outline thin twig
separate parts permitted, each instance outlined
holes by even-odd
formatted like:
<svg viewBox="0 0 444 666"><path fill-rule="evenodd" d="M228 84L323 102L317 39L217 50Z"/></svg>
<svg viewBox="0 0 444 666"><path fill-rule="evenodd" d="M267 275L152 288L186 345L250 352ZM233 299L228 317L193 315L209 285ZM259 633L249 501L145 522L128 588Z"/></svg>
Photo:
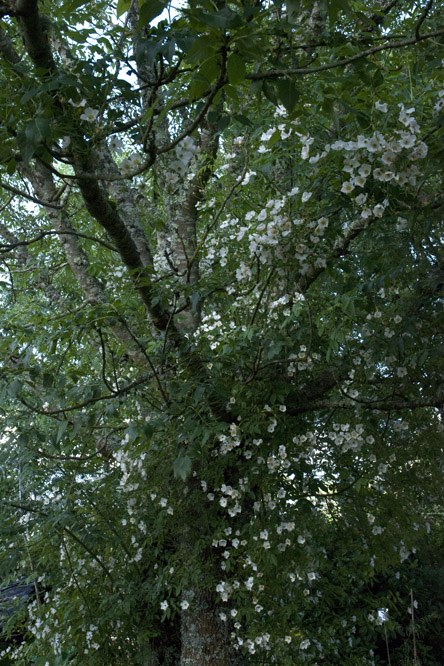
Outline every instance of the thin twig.
<svg viewBox="0 0 444 666"><path fill-rule="evenodd" d="M126 394L134 388L143 384L152 379L152 375L146 375L141 378L132 382L124 387L109 394L106 394L88 399L76 405L69 406L62 408L51 410L45 410L31 405L27 400L22 397L18 399L29 409L36 413L47 416L53 416L81 409L89 405L100 401L107 400Z"/></svg>
<svg viewBox="0 0 444 666"><path fill-rule="evenodd" d="M73 235L99 244L114 252L118 252L117 248L109 243L99 238L88 235L81 232L75 231L44 230L40 232L38 236L26 241L18 241L14 243L6 244L0 244L0 253L5 253L21 246L27 246L40 241L47 236L56 235L58 236L63 235Z"/></svg>
<svg viewBox="0 0 444 666"><path fill-rule="evenodd" d="M100 341L101 352L102 358L101 368L102 378L105 385L111 393L115 394L119 389L115 389L109 382L106 376L106 350L102 332L100 328L98 328L98 333Z"/></svg>
<svg viewBox="0 0 444 666"><path fill-rule="evenodd" d="M391 666L391 661L389 647L387 630L385 621L384 623L384 626L385 638L387 654L388 661L388 665Z"/></svg>
<svg viewBox="0 0 444 666"><path fill-rule="evenodd" d="M411 587L410 592L411 606L412 628L413 650L413 654L414 664L417 665L418 663L417 653L416 638L415 626L414 611L414 605L413 590Z"/></svg>
<svg viewBox="0 0 444 666"><path fill-rule="evenodd" d="M415 27L415 35L417 40L421 39L420 38L420 28L422 24L426 18L432 6L433 2L433 0L429 0L424 8L424 9Z"/></svg>
<svg viewBox="0 0 444 666"><path fill-rule="evenodd" d="M261 303L266 290L270 282L276 268L272 268L269 273L268 277L266 279L260 294L254 310L250 321L249 326L253 325Z"/></svg>
<svg viewBox="0 0 444 666"><path fill-rule="evenodd" d="M226 67L227 52L226 49L222 49L222 62L220 75L215 83L211 92L198 115L188 128L181 133L170 143L157 151L157 154L162 154L168 152L178 145L183 139L192 134L193 131L197 128L204 117L205 117L208 110L217 94L225 84L227 82Z"/></svg>
<svg viewBox="0 0 444 666"><path fill-rule="evenodd" d="M399 41L390 42L365 50L346 58L314 67L304 68L294 68L275 70L270 70L267 72L260 72L248 74L245 79L254 80L279 79L297 74L302 75L308 75L327 70L347 65L357 60L384 50L401 48L405 46L414 45L421 41L444 35L444 29L435 31Z"/></svg>
<svg viewBox="0 0 444 666"><path fill-rule="evenodd" d="M233 195L236 189L242 184L248 169L248 158L245 165L245 166L241 175L232 186L223 201L211 223L208 224L202 236L197 245L194 253L189 262L188 269L189 269L196 259L199 252L206 240L209 234L217 223L227 204Z"/></svg>
<svg viewBox="0 0 444 666"><path fill-rule="evenodd" d="M14 199L14 195L10 197L7 202L0 207L0 213L2 213L10 204L13 200Z"/></svg>
<svg viewBox="0 0 444 666"><path fill-rule="evenodd" d="M159 389L163 397L166 404L169 404L169 399L167 394L162 384L159 376L155 367L145 349L131 329L127 322L124 318L119 318L119 319L128 332L131 337L136 344L147 361L152 371Z"/></svg>
<svg viewBox="0 0 444 666"><path fill-rule="evenodd" d="M42 201L39 199L10 185L6 184L2 181L0 181L0 188L2 188L9 192L13 193L15 195L21 196L39 205L59 210L63 209L63 206L49 202Z"/></svg>

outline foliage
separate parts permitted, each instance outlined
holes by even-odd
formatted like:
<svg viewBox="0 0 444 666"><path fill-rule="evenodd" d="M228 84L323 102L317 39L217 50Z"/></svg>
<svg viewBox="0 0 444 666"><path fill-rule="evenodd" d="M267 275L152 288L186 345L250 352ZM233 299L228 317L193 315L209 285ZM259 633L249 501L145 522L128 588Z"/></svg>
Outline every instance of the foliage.
<svg viewBox="0 0 444 666"><path fill-rule="evenodd" d="M133 664L198 666L210 655L213 666L256 663L349 665L386 663L385 636L409 631L399 619L404 601L394 574L412 562L418 544L428 543L428 507L439 504L443 480L443 298L444 272L442 203L443 5L402 0L372 5L355 0L192 2L174 10L165 0L110 1L55 3L21 0L0 3L1 117L0 125L2 301L0 396L1 447L0 576L6 582L25 577L39 588L34 603L6 623L7 631L20 621L27 640L4 649L3 659L19 664ZM418 625L418 658L433 665Z"/></svg>
<svg viewBox="0 0 444 666"><path fill-rule="evenodd" d="M392 572L374 584L378 587L389 587L392 603L392 611L386 624L387 635L381 638L377 651L383 661L387 654L387 644L392 663L408 664L414 662L415 642L417 653L420 657L420 663L430 666L437 666L443 661L442 643L441 639L443 622L443 592L442 583L443 579L442 542L443 536L441 511L429 512L430 530L429 534L419 541L414 557L405 562L397 572Z"/></svg>

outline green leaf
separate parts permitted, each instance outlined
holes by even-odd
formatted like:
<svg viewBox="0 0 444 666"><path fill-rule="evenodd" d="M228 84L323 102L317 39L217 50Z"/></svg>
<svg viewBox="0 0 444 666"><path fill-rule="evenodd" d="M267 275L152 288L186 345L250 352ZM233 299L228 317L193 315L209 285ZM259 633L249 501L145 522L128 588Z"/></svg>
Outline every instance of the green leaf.
<svg viewBox="0 0 444 666"><path fill-rule="evenodd" d="M228 98L229 98L233 101L237 108L239 105L240 100L239 96L238 91L234 86L227 84L226 84L224 88L224 91Z"/></svg>
<svg viewBox="0 0 444 666"><path fill-rule="evenodd" d="M350 6L348 0L330 0L327 2L327 6L330 22L333 24L336 20L340 11L342 11L346 14L350 14Z"/></svg>
<svg viewBox="0 0 444 666"><path fill-rule="evenodd" d="M355 484L355 488L357 492L365 491L368 487L369 482L369 478L363 477L357 480Z"/></svg>
<svg viewBox="0 0 444 666"><path fill-rule="evenodd" d="M264 94L273 104L277 106L278 105L278 101L275 90L275 87L267 81L263 81L262 84L262 90Z"/></svg>
<svg viewBox="0 0 444 666"><path fill-rule="evenodd" d="M136 27L140 28L151 22L155 18L161 14L168 4L168 0L166 2L162 0L146 0L140 3L140 8L138 26Z"/></svg>
<svg viewBox="0 0 444 666"><path fill-rule="evenodd" d="M287 14L287 19L289 23L293 24L297 23L297 20L300 15L301 11L301 4L300 0L286 0Z"/></svg>
<svg viewBox="0 0 444 666"><path fill-rule="evenodd" d="M185 481L191 472L192 466L192 462L190 457L184 453L183 448L173 464L173 470L175 478L180 478Z"/></svg>
<svg viewBox="0 0 444 666"><path fill-rule="evenodd" d="M299 92L298 88L293 80L285 78L286 79L279 79L276 83L277 94L279 99L285 107L289 112L293 111L299 98Z"/></svg>
<svg viewBox="0 0 444 666"><path fill-rule="evenodd" d="M378 87L384 83L384 77L382 73L379 68L375 71L372 81L374 87Z"/></svg>
<svg viewBox="0 0 444 666"><path fill-rule="evenodd" d="M24 130L19 130L16 138L18 147L21 155L25 163L28 164L35 152L36 148L35 144L28 139L26 135Z"/></svg>
<svg viewBox="0 0 444 666"><path fill-rule="evenodd" d="M205 392L205 386L202 386L202 385L197 387L194 393L193 398L193 404L196 405L201 401L203 396Z"/></svg>
<svg viewBox="0 0 444 666"><path fill-rule="evenodd" d="M14 158L13 158L7 161L6 168L8 175L12 175L15 172L16 168L16 162Z"/></svg>
<svg viewBox="0 0 444 666"><path fill-rule="evenodd" d="M246 69L245 64L241 56L237 54L231 54L227 60L227 73L229 81L232 85L237 85L243 81L246 76Z"/></svg>
<svg viewBox="0 0 444 666"><path fill-rule="evenodd" d="M217 124L217 130L221 132L228 128L231 122L231 116L227 114L222 114L221 116L220 114Z"/></svg>
<svg viewBox="0 0 444 666"><path fill-rule="evenodd" d="M210 83L216 79L219 76L220 72L219 58L215 55L209 58L203 62L199 69L199 74L203 77L207 79L208 83Z"/></svg>
<svg viewBox="0 0 444 666"><path fill-rule="evenodd" d="M209 13L199 10L193 12L193 17L205 25L223 30L225 30L231 27L238 27L243 24L237 13L233 11L228 7L225 7L218 11Z"/></svg>
<svg viewBox="0 0 444 666"><path fill-rule="evenodd" d="M29 141L37 145L41 144L44 140L50 137L51 133L50 121L46 118L37 117L32 120L26 125L25 130L25 134Z"/></svg>
<svg viewBox="0 0 444 666"><path fill-rule="evenodd" d="M217 42L208 35L203 35L196 39L186 55L186 59L190 64L194 64L202 61L210 56L210 54L215 52L217 48Z"/></svg>
<svg viewBox="0 0 444 666"><path fill-rule="evenodd" d="M129 442L133 442L139 436L140 432L140 427L136 422L132 422L126 429L125 431L125 435L127 436Z"/></svg>
<svg viewBox="0 0 444 666"><path fill-rule="evenodd" d="M62 421L58 428L56 439L57 443L59 443L63 438L66 432L69 422L67 421Z"/></svg>
<svg viewBox="0 0 444 666"><path fill-rule="evenodd" d="M131 4L131 0L118 0L117 5L117 17L120 17L121 15L129 10Z"/></svg>
<svg viewBox="0 0 444 666"><path fill-rule="evenodd" d="M188 88L188 94L191 99L196 99L200 98L207 89L209 85L209 81L198 73L192 79Z"/></svg>
<svg viewBox="0 0 444 666"><path fill-rule="evenodd" d="M8 391L10 395L14 397L20 392L22 388L22 384L18 379L14 379L12 383L9 386Z"/></svg>

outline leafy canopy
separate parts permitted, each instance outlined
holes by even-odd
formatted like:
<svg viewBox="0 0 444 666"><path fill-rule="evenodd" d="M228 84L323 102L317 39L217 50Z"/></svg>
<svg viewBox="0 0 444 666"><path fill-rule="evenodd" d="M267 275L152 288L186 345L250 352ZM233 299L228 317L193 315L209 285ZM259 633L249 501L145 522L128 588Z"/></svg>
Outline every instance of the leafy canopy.
<svg viewBox="0 0 444 666"><path fill-rule="evenodd" d="M5 644L2 664L199 664L210 653L214 664L387 664L387 652L413 599L397 582L432 528L431 512L440 501L443 478L443 300L444 270L442 214L443 5L403 0L372 4L348 0L305 2L190 2L175 8L163 0L55 3L21 0L0 3L1 104L0 149L1 358L0 381L0 572L3 583L22 580L35 583L36 599L1 618L5 638L20 630L21 642Z"/></svg>

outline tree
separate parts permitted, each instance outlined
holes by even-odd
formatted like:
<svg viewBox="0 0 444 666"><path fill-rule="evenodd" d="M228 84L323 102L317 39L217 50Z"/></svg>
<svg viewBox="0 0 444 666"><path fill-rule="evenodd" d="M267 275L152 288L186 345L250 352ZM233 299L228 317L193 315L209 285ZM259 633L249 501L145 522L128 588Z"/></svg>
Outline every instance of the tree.
<svg viewBox="0 0 444 666"><path fill-rule="evenodd" d="M374 664L386 616L378 612L394 603L389 590L373 585L376 576L394 574L428 532L427 507L439 501L443 478L443 365L442 132L444 35L442 3L401 0L370 4L356 0L192 2L173 10L165 0L40 3L35 0L1 1L1 234L3 322L1 326L1 575L5 583L24 577L36 586L36 599L4 625L23 618L28 639L2 653L16 664L131 664L188 666L266 663Z"/></svg>

